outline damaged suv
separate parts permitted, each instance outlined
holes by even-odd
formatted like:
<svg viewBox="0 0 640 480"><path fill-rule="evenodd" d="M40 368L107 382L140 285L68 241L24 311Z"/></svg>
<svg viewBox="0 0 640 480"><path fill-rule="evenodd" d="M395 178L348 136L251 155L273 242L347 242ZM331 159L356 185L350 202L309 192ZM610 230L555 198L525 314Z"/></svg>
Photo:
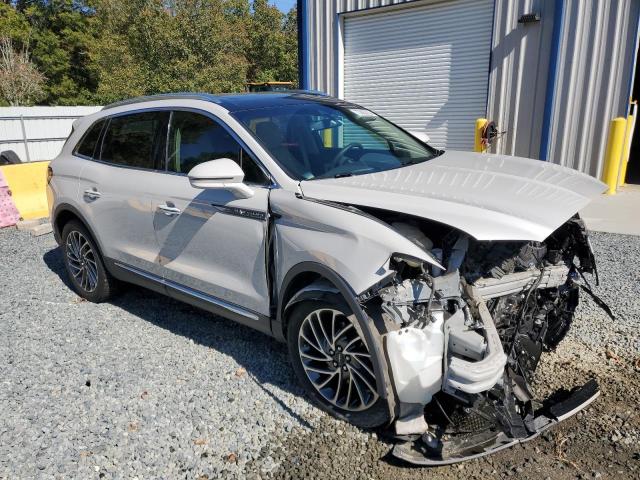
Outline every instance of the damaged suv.
<svg viewBox="0 0 640 480"><path fill-rule="evenodd" d="M319 406L337 417L364 428L383 427L398 440L393 454L412 463L430 465L449 463L483 455L529 439L588 405L600 393L593 379L581 387L538 400L531 386L541 354L559 344L571 325L581 289L592 295L586 274L598 277L585 226L576 213L606 187L585 174L545 162L497 155L437 150L424 141L423 135L409 133L365 108L334 98L302 92L233 95L182 94L145 97L114 104L75 122L71 136L50 167L48 192L55 236L62 248L71 284L82 297L95 302L106 301L121 283L138 284L221 315L287 342L295 374Z"/></svg>

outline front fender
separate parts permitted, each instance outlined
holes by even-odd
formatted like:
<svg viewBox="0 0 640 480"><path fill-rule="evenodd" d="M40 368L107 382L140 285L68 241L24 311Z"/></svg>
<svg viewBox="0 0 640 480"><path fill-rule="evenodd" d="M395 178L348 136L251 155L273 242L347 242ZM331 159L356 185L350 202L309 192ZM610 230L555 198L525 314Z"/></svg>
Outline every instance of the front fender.
<svg viewBox="0 0 640 480"><path fill-rule="evenodd" d="M388 277L394 272L389 267L389 261L392 255L396 253L438 266L436 259L430 254L393 229L387 224L373 217L321 202L306 199L284 190L272 190L270 198L270 207L275 217L276 285L282 284L284 272L288 272L295 265L305 262L311 262L324 265L341 276L356 294L360 294Z"/></svg>

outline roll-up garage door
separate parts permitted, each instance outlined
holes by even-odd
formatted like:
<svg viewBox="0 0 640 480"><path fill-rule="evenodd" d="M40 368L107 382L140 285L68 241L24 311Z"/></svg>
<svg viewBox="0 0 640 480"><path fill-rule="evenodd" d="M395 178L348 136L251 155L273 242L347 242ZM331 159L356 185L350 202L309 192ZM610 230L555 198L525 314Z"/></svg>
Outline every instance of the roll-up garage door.
<svg viewBox="0 0 640 480"><path fill-rule="evenodd" d="M393 9L382 8L375 13L347 16L344 20L344 98L373 110L407 129L424 131L431 137L430 143L437 147L469 150L473 148L475 119L486 115L487 93L493 20L494 0L455 0L441 2L430 5Z"/></svg>

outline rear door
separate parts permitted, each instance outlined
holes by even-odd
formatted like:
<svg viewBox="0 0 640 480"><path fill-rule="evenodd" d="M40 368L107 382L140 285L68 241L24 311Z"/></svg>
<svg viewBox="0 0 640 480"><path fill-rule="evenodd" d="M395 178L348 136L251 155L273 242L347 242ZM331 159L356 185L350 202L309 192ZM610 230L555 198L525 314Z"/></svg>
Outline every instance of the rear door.
<svg viewBox="0 0 640 480"><path fill-rule="evenodd" d="M100 144L96 149L92 160L87 160L80 173L79 186L83 214L97 235L105 257L127 267L132 267L159 275L158 248L153 227L152 197L158 178L163 176L166 135L170 113L166 111L143 111L118 115L110 118L103 130Z"/></svg>
<svg viewBox="0 0 640 480"><path fill-rule="evenodd" d="M270 181L264 170L239 142L231 130L213 117L192 111L173 111L168 142L167 174L158 180L153 201L153 223L160 248L159 257L164 278L169 285L197 296L206 295L209 302L218 300L269 316L269 298L266 269L266 246L267 212ZM229 158L239 163L245 174L245 181L254 191L252 198L236 198L230 191L197 189L191 186L186 173L200 163L220 158Z"/></svg>

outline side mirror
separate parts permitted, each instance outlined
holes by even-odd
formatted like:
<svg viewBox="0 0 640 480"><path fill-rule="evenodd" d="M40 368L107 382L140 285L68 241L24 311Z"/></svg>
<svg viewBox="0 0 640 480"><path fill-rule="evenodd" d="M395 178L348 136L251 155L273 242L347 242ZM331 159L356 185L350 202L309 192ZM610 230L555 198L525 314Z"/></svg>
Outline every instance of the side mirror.
<svg viewBox="0 0 640 480"><path fill-rule="evenodd" d="M188 176L190 183L194 188L203 189L221 189L230 191L240 198L248 198L252 197L254 193L252 189L243 183L244 173L238 164L232 160L227 158L222 158L201 163L189 171Z"/></svg>
<svg viewBox="0 0 640 480"><path fill-rule="evenodd" d="M415 138L424 143L428 143L430 139L430 138L426 132L417 130L408 130L408 134L409 133Z"/></svg>

